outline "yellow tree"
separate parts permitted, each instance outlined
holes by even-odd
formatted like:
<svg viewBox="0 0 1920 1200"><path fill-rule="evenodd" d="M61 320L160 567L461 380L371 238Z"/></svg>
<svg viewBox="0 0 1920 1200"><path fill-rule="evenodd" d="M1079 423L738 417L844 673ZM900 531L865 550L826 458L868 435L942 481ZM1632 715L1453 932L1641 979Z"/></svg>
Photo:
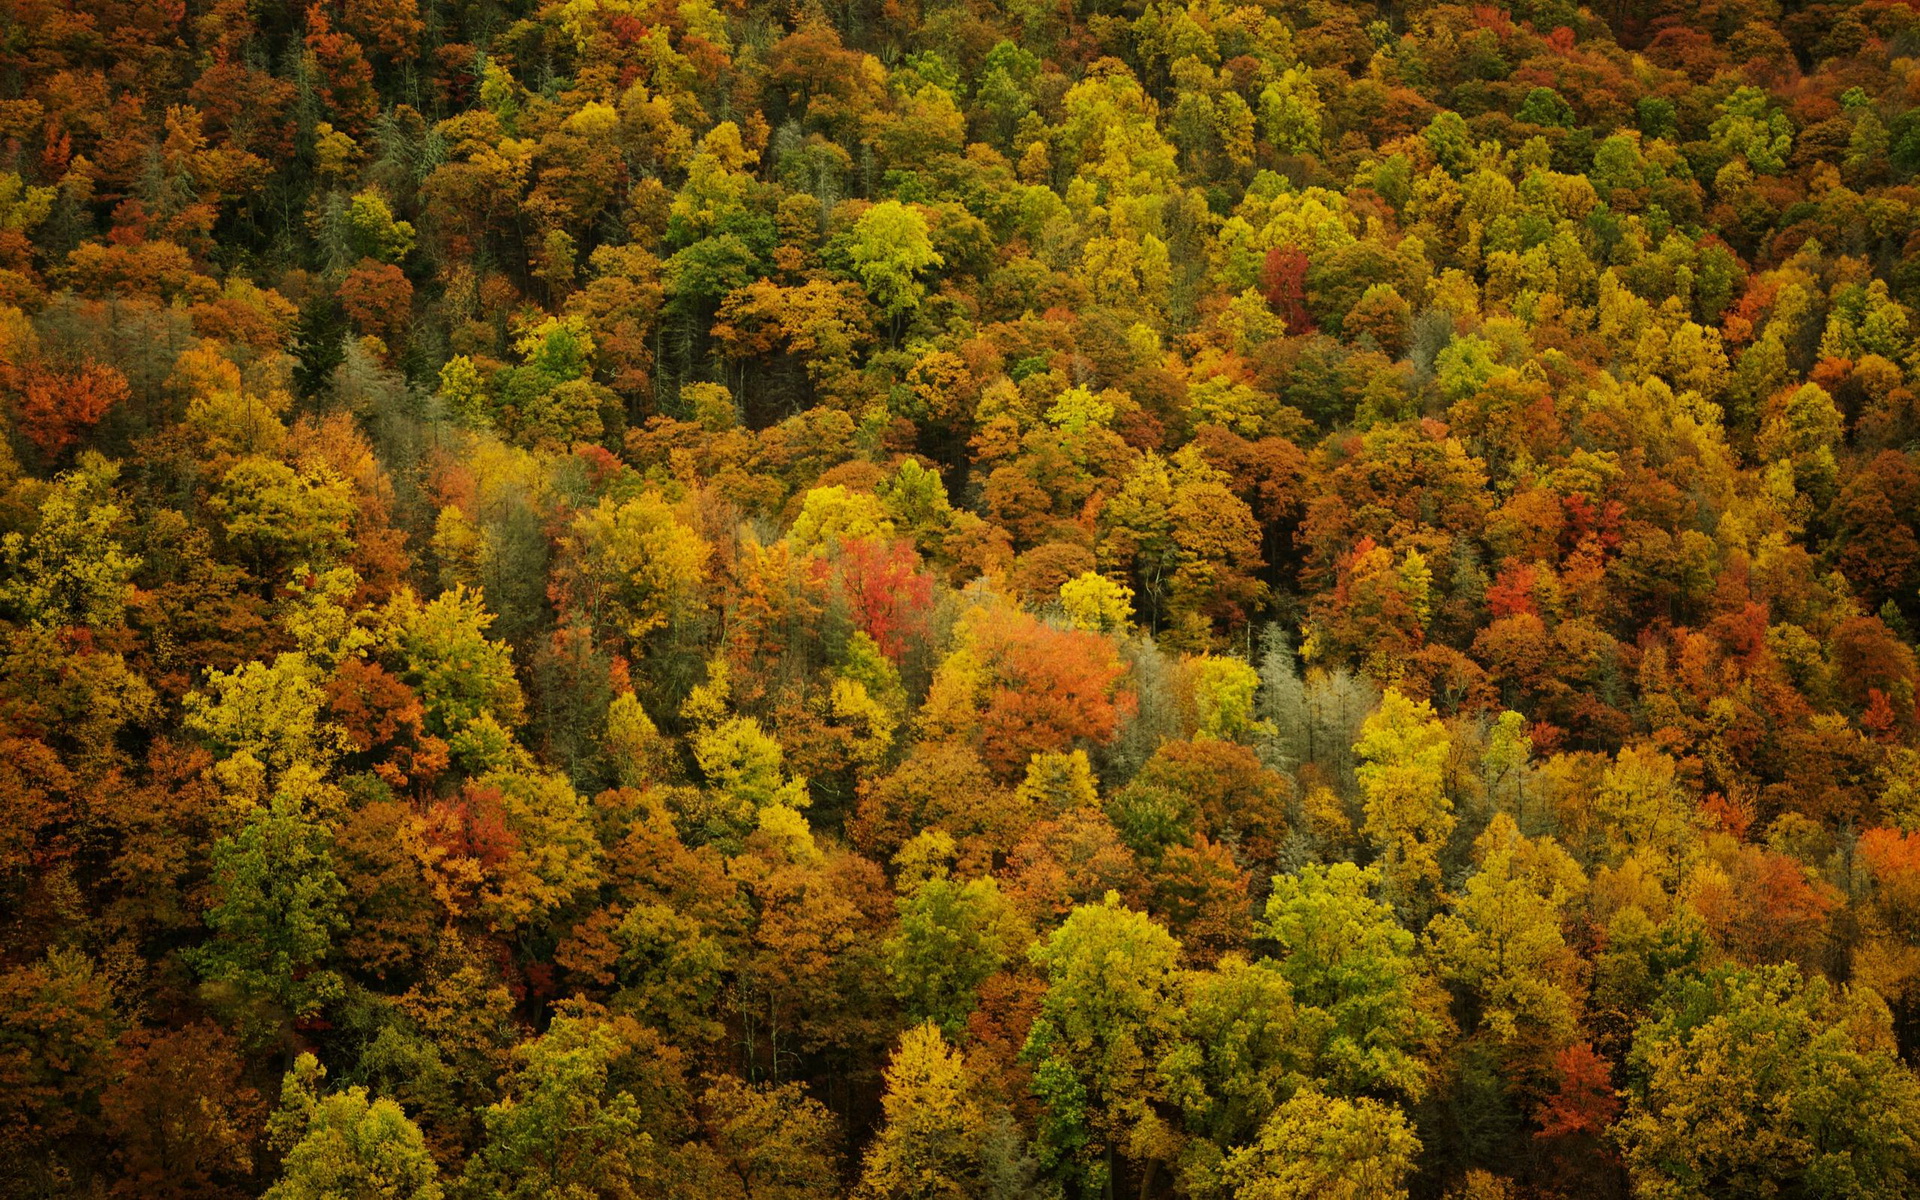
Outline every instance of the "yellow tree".
<svg viewBox="0 0 1920 1200"><path fill-rule="evenodd" d="M1362 761L1356 772L1364 800L1363 832L1380 852L1386 895L1400 911L1422 917L1431 911L1440 878L1439 851L1454 830L1455 820L1443 781L1451 746L1449 735L1427 701L1416 702L1390 687L1376 710L1366 719L1353 749Z"/></svg>
<svg viewBox="0 0 1920 1200"><path fill-rule="evenodd" d="M650 491L620 503L609 497L575 519L567 543L574 559L570 601L598 625L610 627L636 644L697 604L699 587L705 579L709 549L706 542L676 516L671 505L660 494Z"/></svg>
<svg viewBox="0 0 1920 1200"><path fill-rule="evenodd" d="M272 1200L321 1200L328 1197L356 1195L392 1197L396 1200L439 1200L443 1194L435 1164L420 1130L392 1099L370 1099L365 1088L357 1086L323 1096L318 1091L326 1073L311 1054L301 1054L284 1081L282 1106L272 1122L276 1138L291 1143L282 1166L282 1178L265 1193Z"/></svg>
<svg viewBox="0 0 1920 1200"><path fill-rule="evenodd" d="M1562 936L1565 909L1585 891L1586 880L1576 863L1551 838L1531 839L1522 836L1512 819L1504 813L1496 815L1474 846L1479 867L1450 911L1433 919L1428 938L1443 977L1475 996L1484 1027L1500 1045L1563 1048L1577 1038L1580 959Z"/></svg>
<svg viewBox="0 0 1920 1200"><path fill-rule="evenodd" d="M1131 623L1133 593L1132 589L1095 572L1087 571L1063 583L1059 589L1060 602L1071 624L1077 629L1101 633L1125 631Z"/></svg>
<svg viewBox="0 0 1920 1200"><path fill-rule="evenodd" d="M1189 663L1198 725L1194 740L1223 740L1248 742L1260 735L1271 735L1275 729L1271 723L1256 719L1255 696L1261 680L1253 667L1237 658L1203 655Z"/></svg>
<svg viewBox="0 0 1920 1200"><path fill-rule="evenodd" d="M1349 1100L1307 1089L1289 1100L1266 1122L1256 1143L1230 1157L1224 1173L1238 1200L1405 1200L1405 1181L1422 1146L1400 1108L1368 1098Z"/></svg>
<svg viewBox="0 0 1920 1200"><path fill-rule="evenodd" d="M886 1072L885 1121L866 1154L857 1200L934 1200L962 1196L984 1200L1006 1200L1033 1195L1034 1163L1024 1155L1022 1140L1009 1112L983 1089L959 1053L947 1045L938 1029L930 1022L906 1031Z"/></svg>

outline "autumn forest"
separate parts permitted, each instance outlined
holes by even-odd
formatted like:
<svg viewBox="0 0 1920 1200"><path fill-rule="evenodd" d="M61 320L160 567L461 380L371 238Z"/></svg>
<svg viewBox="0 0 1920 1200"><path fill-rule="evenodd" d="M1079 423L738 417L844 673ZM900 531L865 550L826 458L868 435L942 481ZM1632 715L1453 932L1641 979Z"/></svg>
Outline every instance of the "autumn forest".
<svg viewBox="0 0 1920 1200"><path fill-rule="evenodd" d="M1898 1200L1920 1189L1920 10L1912 0L1536 0L1481 4L1265 0L0 0L0 1196L62 1200Z"/></svg>

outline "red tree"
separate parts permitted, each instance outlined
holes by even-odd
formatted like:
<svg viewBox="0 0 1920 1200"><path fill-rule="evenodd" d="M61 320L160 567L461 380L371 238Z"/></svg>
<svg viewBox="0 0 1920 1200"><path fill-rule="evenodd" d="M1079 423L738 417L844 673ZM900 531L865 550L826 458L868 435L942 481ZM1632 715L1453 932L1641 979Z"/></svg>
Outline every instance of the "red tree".
<svg viewBox="0 0 1920 1200"><path fill-rule="evenodd" d="M25 371L18 408L20 431L49 458L55 457L78 440L83 433L98 423L116 405L125 402L129 396L128 383L119 371L107 366L88 363L72 374L62 374L34 366Z"/></svg>
<svg viewBox="0 0 1920 1200"><path fill-rule="evenodd" d="M343 279L338 294L343 310L361 333L378 337L390 347L396 347L411 317L413 287L399 267L363 258Z"/></svg>
<svg viewBox="0 0 1920 1200"><path fill-rule="evenodd" d="M1290 246L1272 248L1266 255L1261 272L1261 290L1269 304L1285 323L1288 333L1299 335L1310 334L1317 328L1306 304L1306 276L1309 264L1307 254L1298 247Z"/></svg>
<svg viewBox="0 0 1920 1200"><path fill-rule="evenodd" d="M918 556L910 542L902 538L889 542L868 538L839 543L831 559L822 561L816 569L818 574L831 577L841 598L848 605L856 625L869 635L889 658L898 663L910 642L924 634L932 606L932 577L922 570Z"/></svg>

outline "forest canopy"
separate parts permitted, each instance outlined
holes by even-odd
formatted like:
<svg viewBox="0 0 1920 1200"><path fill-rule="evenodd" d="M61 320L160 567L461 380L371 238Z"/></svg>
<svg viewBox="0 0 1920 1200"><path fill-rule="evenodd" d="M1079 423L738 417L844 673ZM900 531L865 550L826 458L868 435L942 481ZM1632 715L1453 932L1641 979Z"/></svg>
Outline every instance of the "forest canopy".
<svg viewBox="0 0 1920 1200"><path fill-rule="evenodd" d="M0 1196L303 1200L1183 1200L1911 1197L1920 1185L1920 10L1906 0L1524 0L1511 6L1302 0L318 0L0 0Z"/></svg>

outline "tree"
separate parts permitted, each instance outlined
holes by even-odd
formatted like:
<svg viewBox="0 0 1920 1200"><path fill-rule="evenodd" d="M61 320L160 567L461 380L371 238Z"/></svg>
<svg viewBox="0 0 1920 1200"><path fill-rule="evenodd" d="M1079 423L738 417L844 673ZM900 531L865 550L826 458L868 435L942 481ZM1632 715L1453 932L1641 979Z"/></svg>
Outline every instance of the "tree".
<svg viewBox="0 0 1920 1200"><path fill-rule="evenodd" d="M190 952L188 959L214 988L234 988L242 1000L263 1001L290 1017L308 1017L343 993L343 979L324 965L345 922L342 906L346 893L332 862L332 832L314 807L318 780L310 768L296 767L265 805L255 807L237 832L221 839L213 848L213 902L203 918L215 938ZM271 1014L256 1014L248 1019L255 1037L272 1029Z"/></svg>
<svg viewBox="0 0 1920 1200"><path fill-rule="evenodd" d="M519 443L551 452L601 438L606 431L605 418L620 411L615 395L591 379L596 346L582 318L571 315L533 323L516 338L513 346L522 358L522 365L498 372L493 379L503 421ZM477 406L470 401L465 406L470 414Z"/></svg>
<svg viewBox="0 0 1920 1200"><path fill-rule="evenodd" d="M1262 1128L1256 1144L1233 1155L1223 1173L1241 1200L1375 1200L1405 1200L1405 1182L1422 1147L1399 1108L1368 1098L1349 1100L1306 1089L1285 1103Z"/></svg>
<svg viewBox="0 0 1920 1200"><path fill-rule="evenodd" d="M1900 1018L1912 1012L1920 994L1920 914L1920 835L1881 828L1866 831L1859 840L1859 854L1873 883L1870 895L1856 907L1863 937L1852 956L1853 979L1882 995Z"/></svg>
<svg viewBox="0 0 1920 1200"><path fill-rule="evenodd" d="M875 647L892 663L898 662L925 637L934 581L906 539L862 538L838 542L816 566L817 573L831 583L833 593L847 606L858 628L855 638Z"/></svg>
<svg viewBox="0 0 1920 1200"><path fill-rule="evenodd" d="M245 1062L238 1042L213 1022L202 1021L177 1030L149 1029L134 1031L121 1039L117 1080L101 1096L101 1112L113 1136L122 1172L116 1194L173 1198L237 1196L245 1194L239 1186L254 1169L252 1150L265 1110L257 1091L244 1081Z"/></svg>
<svg viewBox="0 0 1920 1200"><path fill-rule="evenodd" d="M1006 1107L994 1102L957 1051L950 1047L933 1023L923 1023L905 1032L885 1074L886 1090L882 1103L885 1119L867 1151L856 1195L861 1200L945 1200L956 1197L1007 1200L1035 1195L1034 1164L1026 1156L1019 1131Z"/></svg>
<svg viewBox="0 0 1920 1200"><path fill-rule="evenodd" d="M1274 82L1267 84L1259 96L1258 109L1263 134L1283 153L1296 154L1316 153L1320 150L1324 109L1308 71L1304 65L1297 64L1282 71Z"/></svg>
<svg viewBox="0 0 1920 1200"><path fill-rule="evenodd" d="M284 1080L280 1109L272 1120L275 1138L290 1146L282 1165L282 1178L265 1192L266 1200L327 1200L331 1197L356 1196L392 1197L396 1200L439 1200L443 1194L436 1167L419 1130L395 1102L385 1099L370 1100L365 1089L357 1086L322 1096L318 1089L326 1073L311 1054L302 1054Z"/></svg>
<svg viewBox="0 0 1920 1200"><path fill-rule="evenodd" d="M635 644L674 620L689 617L700 603L699 588L705 579L710 550L704 539L677 518L671 505L655 491L619 503L609 497L574 520L567 544L572 556L570 599L573 607L599 627L610 629Z"/></svg>
<svg viewBox="0 0 1920 1200"><path fill-rule="evenodd" d="M934 249L925 219L916 208L889 199L872 206L856 223L845 251L856 273L886 315L894 319L919 305L925 290L918 277L929 269L943 265L945 259Z"/></svg>
<svg viewBox="0 0 1920 1200"><path fill-rule="evenodd" d="M1131 623L1133 590L1094 572L1088 571L1062 583L1058 592L1059 600L1070 621L1076 629L1102 633L1125 631Z"/></svg>
<svg viewBox="0 0 1920 1200"><path fill-rule="evenodd" d="M434 803L416 823L416 854L438 899L456 915L476 914L500 932L540 929L551 915L600 884L602 850L594 834L588 803L561 774L497 771L467 782L458 795Z"/></svg>
<svg viewBox="0 0 1920 1200"><path fill-rule="evenodd" d="M1767 92L1752 86L1743 86L1736 89L1717 106L1719 115L1708 130L1717 145L1730 153L1742 155L1755 173L1776 174L1783 170L1792 145L1792 127L1787 117L1774 108Z"/></svg>
<svg viewBox="0 0 1920 1200"><path fill-rule="evenodd" d="M1287 809L1294 795L1286 777L1263 766L1253 747L1218 740L1168 741L1161 744L1128 784L1108 801L1108 810L1120 830L1139 853L1156 858L1172 844L1189 844L1199 834L1233 850L1234 861L1250 870L1270 871L1288 836Z"/></svg>
<svg viewBox="0 0 1920 1200"><path fill-rule="evenodd" d="M389 352L397 350L412 316L413 287L398 267L364 258L343 280L340 291L341 304L348 316L362 333L379 339L389 347Z"/></svg>
<svg viewBox="0 0 1920 1200"><path fill-rule="evenodd" d="M686 1104L677 1075L678 1057L630 1018L607 1018L577 1005L556 1018L545 1033L515 1049L516 1069L505 1085L506 1096L483 1113L486 1140L467 1165L458 1190L463 1195L551 1200L579 1195L618 1200L661 1194L665 1180L664 1148L655 1135L673 1127L672 1104Z"/></svg>
<svg viewBox="0 0 1920 1200"><path fill-rule="evenodd" d="M320 786L320 773L350 746L344 730L324 718L327 702L320 668L301 651L279 654L271 665L256 661L245 663L229 672L209 671L204 688L185 697L185 727L218 755L235 763L235 770L270 770L276 779L303 770L305 787Z"/></svg>
<svg viewBox="0 0 1920 1200"><path fill-rule="evenodd" d="M922 881L898 901L899 928L884 946L888 973L909 1019L934 1024L949 1037L958 1036L975 1006L979 985L1024 950L1030 937L992 877L960 881L946 877L944 870Z"/></svg>
<svg viewBox="0 0 1920 1200"><path fill-rule="evenodd" d="M1777 476L1788 500L1796 492L1809 498L1816 508L1823 508L1834 498L1839 471L1835 456L1841 437L1845 419L1826 390L1810 381L1768 406L1756 443L1756 450L1776 468L1767 474L1771 485Z"/></svg>
<svg viewBox="0 0 1920 1200"><path fill-rule="evenodd" d="M1222 1187L1220 1171L1231 1153L1250 1144L1268 1117L1305 1082L1311 1063L1300 1038L1291 988L1275 963L1227 955L1210 971L1195 971L1186 977L1176 1037L1156 1068L1170 1102L1179 1106L1193 1139L1181 1153L1181 1176L1190 1193L1207 1195Z"/></svg>
<svg viewBox="0 0 1920 1200"><path fill-rule="evenodd" d="M18 406L20 430L47 459L55 459L103 420L115 408L123 405L131 398L127 380L116 368L88 362L71 374L31 366L26 370Z"/></svg>
<svg viewBox="0 0 1920 1200"><path fill-rule="evenodd" d="M1013 792L995 779L972 746L956 741L921 741L914 744L890 773L863 782L848 830L856 846L872 857L884 862L924 830L939 829L954 838L961 871L983 874L991 868L996 854L1006 855L1024 833L1029 811Z"/></svg>
<svg viewBox="0 0 1920 1200"><path fill-rule="evenodd" d="M35 627L56 628L69 625L108 626L121 622L131 592L130 581L141 565L140 558L127 554L115 531L123 515L110 493L119 467L90 453L52 489L40 506L38 524L30 536L11 531L0 537L0 606Z"/></svg>
<svg viewBox="0 0 1920 1200"><path fill-rule="evenodd" d="M481 957L489 953L453 931L438 938L420 966L421 978L378 1013L377 1027L354 1067L354 1075L379 1094L400 1103L421 1126L437 1159L451 1163L478 1147L485 1109L501 1096L500 1085L510 1070L512 1048L527 1035L516 1017L514 1001L495 966Z"/></svg>
<svg viewBox="0 0 1920 1200"><path fill-rule="evenodd" d="M1176 964L1180 949L1174 938L1148 917L1123 907L1111 892L1103 903L1080 906L1030 956L1047 973L1048 989L1021 1055L1033 1068L1033 1092L1047 1106L1035 1146L1041 1164L1064 1179L1077 1182L1085 1194L1099 1194L1117 1185L1120 1157L1135 1157L1144 1171L1171 1153L1172 1136L1150 1102L1155 1094L1151 1072L1160 1051L1173 1033L1178 1007Z"/></svg>
<svg viewBox="0 0 1920 1200"><path fill-rule="evenodd" d="M1374 283L1369 285L1342 321L1342 332L1357 338L1364 333L1390 358L1398 359L1406 349L1412 321L1412 308L1391 283Z"/></svg>
<svg viewBox="0 0 1920 1200"><path fill-rule="evenodd" d="M440 934L442 912L417 856L417 831L411 806L397 801L373 799L339 823L334 844L340 874L346 889L345 926L338 946L342 961L355 971L391 980L409 976Z"/></svg>
<svg viewBox="0 0 1920 1200"><path fill-rule="evenodd" d="M1259 686L1259 676L1253 667L1240 660L1207 655L1192 663L1195 703L1198 714L1197 740L1249 741L1257 736L1273 732L1272 728L1255 717L1255 694Z"/></svg>
<svg viewBox="0 0 1920 1200"><path fill-rule="evenodd" d="M1151 874L1151 885L1147 890L1148 909L1181 939L1189 962L1195 965L1211 965L1224 953L1244 948L1253 922L1248 900L1253 877L1236 862L1233 848L1199 833L1190 844L1169 847Z"/></svg>
<svg viewBox="0 0 1920 1200"><path fill-rule="evenodd" d="M894 526L881 499L870 492L852 490L839 484L809 489L801 498L800 511L786 535L787 542L795 550L810 554L823 553L836 545L873 540L890 543L894 533Z"/></svg>
<svg viewBox="0 0 1920 1200"><path fill-rule="evenodd" d="M1516 121L1545 126L1556 126L1570 128L1576 124L1576 118L1572 108L1558 92L1549 87L1535 87L1528 93L1515 115Z"/></svg>
<svg viewBox="0 0 1920 1200"><path fill-rule="evenodd" d="M280 579L299 563L321 570L342 560L352 545L352 529L357 511L347 482L328 466L321 465L302 470L263 456L249 456L229 468L207 506L222 520L226 537L246 555L258 578Z"/></svg>
<svg viewBox="0 0 1920 1200"><path fill-rule="evenodd" d="M1434 917L1428 933L1443 976L1470 989L1487 1029L1502 1042L1566 1046L1575 1037L1578 1014L1580 959L1565 941L1561 929L1568 907L1582 895L1586 882L1577 864L1551 839L1532 840L1521 836L1511 817L1498 813L1474 845L1478 868L1449 912Z"/></svg>
<svg viewBox="0 0 1920 1200"><path fill-rule="evenodd" d="M1440 1032L1428 983L1421 975L1413 953L1415 938L1395 921L1392 909L1372 896L1381 879L1379 870L1338 862L1329 868L1310 864L1294 875L1275 877L1259 933L1276 943L1279 973L1291 986L1301 1038L1311 1054L1312 1072L1334 1094L1395 1091L1417 1101L1425 1092L1428 1070L1425 1057Z"/></svg>
<svg viewBox="0 0 1920 1200"><path fill-rule="evenodd" d="M1216 622L1233 629L1243 623L1263 592L1251 574L1261 566L1259 521L1233 488L1231 476L1209 463L1191 444L1166 461L1153 453L1142 457L1100 511L1102 563L1131 573L1146 604L1150 625L1157 630L1163 617L1173 625L1168 635L1178 643L1199 650L1207 645Z"/></svg>
<svg viewBox="0 0 1920 1200"><path fill-rule="evenodd" d="M894 1031L882 947L891 909L883 875L873 863L847 852L822 850L802 828L784 836L769 828L752 839L754 853L737 861L746 873L741 892L759 918L731 963L735 1019L741 1021L749 1060L777 1080L784 1077L797 1054L876 1055Z"/></svg>
<svg viewBox="0 0 1920 1200"><path fill-rule="evenodd" d="M1076 906L1094 904L1109 893L1138 895L1143 883L1141 863L1099 807L1079 806L1054 818L1035 820L1009 854L1006 871L1008 892L1027 919L1045 927L1065 918Z"/></svg>
<svg viewBox="0 0 1920 1200"><path fill-rule="evenodd" d="M1314 333L1316 326L1306 304L1306 277L1309 265L1308 255L1296 245L1274 247L1267 251L1261 269L1260 289L1267 302L1280 317L1289 333L1303 335Z"/></svg>
<svg viewBox="0 0 1920 1200"><path fill-rule="evenodd" d="M1624 746L1604 773L1591 808L1614 855L1637 857L1669 884L1677 883L1689 861L1698 853L1699 817L1682 792L1673 759L1645 746Z"/></svg>
<svg viewBox="0 0 1920 1200"><path fill-rule="evenodd" d="M1366 719L1353 751L1362 761L1356 772L1364 800L1365 819L1362 830L1381 853L1381 874L1394 907L1418 916L1431 911L1440 877L1439 853L1454 829L1452 804L1445 791L1445 767L1450 751L1450 738L1427 701L1414 702L1394 688L1387 689L1378 708Z"/></svg>
<svg viewBox="0 0 1920 1200"><path fill-rule="evenodd" d="M806 780L785 770L785 750L753 717L719 718L718 702L708 698L729 695L731 680L723 662L717 662L707 683L696 689L685 710L701 722L689 736L694 759L708 785L708 794L697 813L688 814L701 838L733 845L769 813L778 810L796 815L812 803ZM711 702L714 711L704 711Z"/></svg>
<svg viewBox="0 0 1920 1200"><path fill-rule="evenodd" d="M521 724L524 714L524 699L507 643L486 637L494 620L480 591L457 584L422 606L409 590L397 595L382 615L403 664L402 678L417 692L426 709L426 727L431 733L449 740L457 754L466 751L467 765L472 766L472 738L491 727L509 732Z"/></svg>
<svg viewBox="0 0 1920 1200"><path fill-rule="evenodd" d="M413 248L415 229L410 223L395 218L387 198L376 191L370 189L356 194L350 200L346 214L349 245L359 256L393 264L403 259Z"/></svg>
<svg viewBox="0 0 1920 1200"><path fill-rule="evenodd" d="M608 708L606 726L607 751L612 761L616 780L623 786L638 787L648 783L664 781L673 771L672 750L636 696L630 691L624 691L615 696Z"/></svg>
<svg viewBox="0 0 1920 1200"><path fill-rule="evenodd" d="M110 1076L112 1052L119 1025L111 980L84 953L56 946L39 959L0 973L0 1119L0 1147L28 1162L45 1158L58 1141L86 1128L93 1097ZM3 1178L17 1178L23 1162L6 1163Z"/></svg>
<svg viewBox="0 0 1920 1200"><path fill-rule="evenodd" d="M711 1082L699 1100L709 1164L706 1194L728 1200L826 1200L838 1194L840 1133L831 1113L797 1084L748 1084L733 1076L719 1076Z"/></svg>
<svg viewBox="0 0 1920 1200"><path fill-rule="evenodd" d="M1721 968L1675 984L1637 1035L1629 1063L1627 1108L1614 1131L1637 1192L1679 1198L1793 1193L1892 1198L1910 1193L1920 1172L1920 1083L1894 1053L1888 1014L1881 1000L1865 988L1841 989L1787 965L1744 970Z"/></svg>
<svg viewBox="0 0 1920 1200"><path fill-rule="evenodd" d="M1470 132L1462 115L1451 111L1444 111L1435 115L1424 130L1422 135L1433 158L1442 167L1455 176L1464 175L1471 164L1474 148Z"/></svg>
<svg viewBox="0 0 1920 1200"><path fill-rule="evenodd" d="M1079 739L1102 744L1113 736L1130 697L1119 688L1125 668L1111 640L1080 630L1054 629L1017 609L998 604L971 609L962 620L955 649L937 670L922 721L932 733L976 737L982 759L1004 780L1022 770L1032 753L1068 749Z"/></svg>

